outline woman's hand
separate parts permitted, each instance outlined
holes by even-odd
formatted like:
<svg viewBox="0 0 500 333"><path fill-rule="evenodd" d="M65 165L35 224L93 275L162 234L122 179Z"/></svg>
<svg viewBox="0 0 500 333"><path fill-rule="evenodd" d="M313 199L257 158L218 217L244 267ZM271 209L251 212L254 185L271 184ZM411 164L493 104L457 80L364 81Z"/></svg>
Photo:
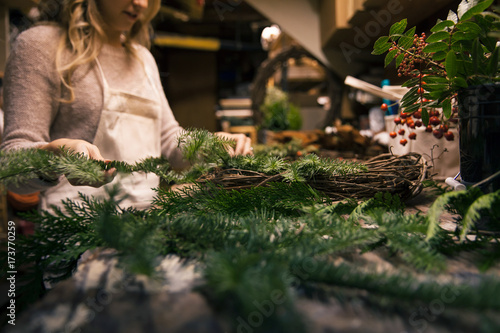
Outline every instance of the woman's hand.
<svg viewBox="0 0 500 333"><path fill-rule="evenodd" d="M56 154L60 154L63 148L71 152L78 153L82 154L88 158L97 160L106 161L101 155L98 147L88 142L83 140L79 140L62 138L53 141L40 148L52 152ZM111 168L111 169L103 171L104 175L104 181L97 183L83 183L76 179L69 179L70 184L75 185L81 185L86 186L99 187L108 183L111 182L116 174L116 168Z"/></svg>
<svg viewBox="0 0 500 333"><path fill-rule="evenodd" d="M230 156L241 155L253 155L253 149L251 146L252 143L250 138L243 134L236 134L224 132L216 132L215 134L220 137L231 140L234 140L236 143L235 148L231 147L228 149Z"/></svg>

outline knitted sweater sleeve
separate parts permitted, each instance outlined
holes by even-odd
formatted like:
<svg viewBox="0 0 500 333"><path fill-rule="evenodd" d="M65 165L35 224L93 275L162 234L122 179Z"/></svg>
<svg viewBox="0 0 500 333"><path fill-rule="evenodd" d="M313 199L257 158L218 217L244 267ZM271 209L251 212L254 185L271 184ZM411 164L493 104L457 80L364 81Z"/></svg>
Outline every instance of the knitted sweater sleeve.
<svg viewBox="0 0 500 333"><path fill-rule="evenodd" d="M36 27L26 31L18 37L8 59L4 80L4 105L5 129L1 149L9 150L13 149L38 147L50 141L50 126L57 112L59 103L57 100L60 96L60 82L55 67L55 45L58 39L56 27Z"/></svg>
<svg viewBox="0 0 500 333"><path fill-rule="evenodd" d="M58 104L56 96L60 96L60 84L55 68L55 46L58 39L56 27L36 27L23 32L17 39L7 61L4 79L4 108L5 128L0 149L7 150L27 148L37 148L49 141L49 134L51 123L57 112ZM21 187L9 190L19 193L30 193L43 190L53 185L42 181L37 178Z"/></svg>

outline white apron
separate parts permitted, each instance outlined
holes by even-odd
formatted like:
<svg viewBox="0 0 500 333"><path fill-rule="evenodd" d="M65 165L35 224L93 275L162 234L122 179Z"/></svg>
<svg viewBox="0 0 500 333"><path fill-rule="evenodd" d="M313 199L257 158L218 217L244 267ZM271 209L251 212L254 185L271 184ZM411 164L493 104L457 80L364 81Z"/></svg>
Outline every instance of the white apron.
<svg viewBox="0 0 500 333"><path fill-rule="evenodd" d="M149 88L153 90L158 99L152 100L120 90L110 88L98 61L96 60L103 84L103 109L93 145L97 146L105 159L123 161L132 164L144 158L151 157L159 157L161 153L160 130L161 118L161 107L159 99L160 94L156 89L151 75L145 67ZM151 189L159 186L159 178L153 174L135 173L125 176L118 174L112 182L99 188L95 188L87 186L73 186L64 178L55 186L42 193L40 200L40 208L48 211L51 205L61 206L61 201L67 198L78 201L78 191L90 196L105 198L107 197L106 189L118 183L122 190L121 194L128 195L120 204L121 208L131 206L141 209L147 209L156 193Z"/></svg>

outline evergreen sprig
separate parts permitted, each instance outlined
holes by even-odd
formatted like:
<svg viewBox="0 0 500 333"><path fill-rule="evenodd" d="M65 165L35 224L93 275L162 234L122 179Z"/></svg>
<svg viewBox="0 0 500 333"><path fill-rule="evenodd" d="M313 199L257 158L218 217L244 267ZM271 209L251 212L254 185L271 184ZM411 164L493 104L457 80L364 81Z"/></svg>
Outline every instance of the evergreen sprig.
<svg viewBox="0 0 500 333"><path fill-rule="evenodd" d="M218 164L224 163L229 160L230 156L227 148L234 144L234 140L227 139L216 135L206 130L193 128L185 131L178 137L178 146L181 148L184 158L192 164L209 164L213 163Z"/></svg>
<svg viewBox="0 0 500 333"><path fill-rule="evenodd" d="M194 259L203 271L205 282L200 288L206 298L237 325L237 318L247 318L270 300L270 295L278 295L279 303L273 303L273 311L263 319L263 329L274 332L305 331L304 323L294 305L298 294L311 286L321 291L334 287L378 296L392 304L434 301L442 296L443 290L456 297L446 308L481 315L486 311L500 310L500 280L483 274L474 274L474 281L447 274L446 259L472 249L477 253L490 253L482 255L481 268L486 269L499 261L499 256L491 253L494 236L479 237L474 241L459 243L455 235L441 228L437 222L445 209L476 222L478 214L498 219L498 193L485 196L475 191L446 193L438 198L428 214L405 214L404 205L398 197L381 193L364 202L347 201L333 204L327 196L296 180L363 170L361 165L320 159L313 155L292 163L276 157L254 156L227 158L216 157L203 132L182 140L185 150L195 154L194 145L204 153L192 157L206 161L193 166L200 166L198 171L215 167L244 168L275 174L293 173L291 182L268 183L268 187L256 187L233 192L210 184L202 185L194 184L179 191L160 188L149 211L120 208L121 196L116 188L109 192L109 199L99 199L82 196L79 202L64 200L60 208L26 215L26 219L36 222L37 227L33 236L19 237L16 246L20 265L29 265L30 271L23 276L31 283L21 284L20 299L31 302L43 292L41 280L54 283L72 275L82 252L102 247L115 249L121 265L132 272L152 275L159 258L171 254ZM115 167L120 172L158 172L166 176L171 172L162 159L147 159L135 165L118 162L107 163L89 160L79 155L58 156L35 150L9 153L16 164L0 167L0 177L12 182L21 180L16 175L28 178L39 175L36 167L44 167L43 172L50 174L61 169L53 169L53 163L70 174L85 173L87 167L101 174L104 168ZM387 265L378 266L365 261L363 255L368 252L387 254ZM464 222L462 230L472 228L473 222ZM209 137L220 148L219 137ZM5 260L6 252L0 252L1 260ZM73 163L86 166L74 168Z"/></svg>
<svg viewBox="0 0 500 333"><path fill-rule="evenodd" d="M19 240L18 251L28 254L23 261L37 263L30 277L33 281L50 272L53 281L71 276L81 252L99 247L115 248L121 263L134 272L152 274L157 259L172 253L197 260L204 273L205 283L200 289L213 304L230 318L246 318L262 304L269 301L270 292L279 292L280 304L274 304L276 310L264 319L263 325L273 331L291 331L306 331L294 305L297 290L313 285L319 288L331 286L365 291L394 302L431 301L440 296L444 287L458 297L449 308L465 309L469 312L500 309L499 298L500 280L478 276L479 283L458 280L452 283L435 283L444 269L445 256L459 253L466 248L453 247L447 252L442 249L447 244L453 244L452 236L440 228L430 242L425 238L429 222L424 215L405 215L400 201L385 194L372 199L368 204L358 206L351 201L333 205L319 193L302 183L273 183L268 187L259 187L241 191L228 191L224 189L195 186L180 192L159 189L153 209L146 211L119 208L120 200L119 193L111 193L107 200L82 197L83 203L64 202L64 209L28 216L38 224L36 235ZM392 269L382 271L351 258L368 251L388 252L399 263ZM36 284L27 285L30 289Z"/></svg>
<svg viewBox="0 0 500 333"><path fill-rule="evenodd" d="M18 186L31 180L40 178L53 179L55 175L65 175L67 179L82 183L101 183L105 180L103 171L112 168L116 168L118 172L125 173L140 172L149 173L153 173L166 180L171 180L175 178L170 169L170 165L166 159L162 158L146 158L133 164L129 164L121 161L113 161L107 162L89 159L82 154L72 152L62 149L59 155L40 149L21 149L9 151L0 151L0 161L2 161L0 168L0 182L7 186Z"/></svg>
<svg viewBox="0 0 500 333"><path fill-rule="evenodd" d="M179 137L178 142L185 159L191 163L191 167L182 172L174 172L170 167L169 161L162 157L149 157L132 164L120 161L100 161L89 159L84 155L72 152L63 148L59 154L55 154L39 149L23 149L11 151L0 151L0 160L3 162L0 167L0 182L8 186L16 186L38 178L52 179L56 176L63 175L70 180L81 183L104 183L104 171L114 167L120 173L129 174L135 172L153 173L168 182L183 183L196 182L199 177L221 169L232 169L250 170L270 175L277 175L282 174L285 181L291 182L296 181L301 182L312 179L317 176L327 177L357 173L366 171L366 166L360 163L321 158L314 154L310 154L292 162L281 157L259 154L247 156L230 156L227 148L235 142L216 135L204 130L194 129L186 131Z"/></svg>
<svg viewBox="0 0 500 333"><path fill-rule="evenodd" d="M489 228L500 229L500 210L498 209L500 201L500 191L487 194L483 194L479 188L473 187L467 190L448 192L438 197L431 206L428 213L429 225L427 233L427 239L432 239L439 228L439 219L442 213L446 210L456 213L459 220L457 227L461 228L460 233L460 241L465 241L466 237L479 221L482 217L490 222ZM481 214L485 212L488 214Z"/></svg>

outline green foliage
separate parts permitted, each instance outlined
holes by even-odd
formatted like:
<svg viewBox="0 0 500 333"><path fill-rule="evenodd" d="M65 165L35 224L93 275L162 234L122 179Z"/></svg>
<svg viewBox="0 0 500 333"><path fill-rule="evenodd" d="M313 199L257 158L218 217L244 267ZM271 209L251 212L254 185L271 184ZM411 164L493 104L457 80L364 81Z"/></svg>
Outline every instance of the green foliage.
<svg viewBox="0 0 500 333"><path fill-rule="evenodd" d="M145 211L119 208L120 194L114 191L106 201L82 197L83 203L64 201L64 209L37 213L27 217L38 224L35 236L19 238L17 249L22 255L23 263L37 263L30 277L31 283L26 286L33 297L34 283L49 272L53 282L65 278L72 274L80 254L89 249L103 247L115 249L121 264L127 269L137 273L153 274L155 265L162 256L173 254L195 259L200 263L206 281L199 289L214 306L228 319L246 318L263 304L272 305L274 310L264 321L263 328L278 332L304 332L305 328L294 306L297 290L314 285L319 289L331 286L365 291L394 302L432 301L441 295L443 288L454 292L457 300L447 306L475 311L500 309L500 281L484 277L474 284L457 282L436 283L436 275L446 269L445 257L467 250L454 244L453 235L438 227L430 242L426 237L429 226L428 217L418 214L405 215L403 204L398 197L382 193L359 205L352 201L333 203L303 183L271 183L269 187L260 187L239 191L229 191L216 187L196 186L177 192L159 189L152 209ZM367 252L386 253L399 264L391 269L381 271L375 267L366 267L363 261L346 259L362 255ZM489 255L482 263L483 270L499 260L497 256ZM479 204L481 210L489 205L496 205L497 201L486 200ZM477 243L477 249L487 248L489 241ZM28 295L25 288L20 295ZM445 198L441 202L454 202Z"/></svg>
<svg viewBox="0 0 500 333"><path fill-rule="evenodd" d="M182 133L178 139L178 146L181 148L184 158L192 164L209 164L211 163L220 164L227 161L230 157L227 148L232 145L234 141L222 138L206 130L198 129L190 129Z"/></svg>
<svg viewBox="0 0 500 333"><path fill-rule="evenodd" d="M159 189L158 194L153 203L153 210L160 215L172 216L184 212L195 214L215 214L220 213L243 216L261 210L272 212L277 216L297 216L301 208L320 203L328 202L328 198L303 183L269 183L268 187L256 187L238 191L234 190L229 191L214 185L188 187L179 191L174 191Z"/></svg>
<svg viewBox="0 0 500 333"><path fill-rule="evenodd" d="M499 67L499 48L497 41L500 31L500 22L499 7L492 7L492 11L487 10L493 4L493 0L463 0L459 6L457 13L451 11L446 20L437 22L431 29L432 34L426 37L425 42L419 42L418 37L414 37L415 27L406 32L407 20L402 20L393 24L388 35L381 37L375 42L372 54L379 55L387 53L384 66L388 66L396 58L396 67L403 70L404 74L414 76L403 85L411 89L401 99L401 106L405 108L405 112L410 113L420 108L423 115L427 116L427 108L443 108L448 118L451 114L451 100L460 89L475 85L494 84L500 82ZM405 61L406 58L411 59L411 64ZM424 88L424 92L416 88Z"/></svg>
<svg viewBox="0 0 500 333"><path fill-rule="evenodd" d="M41 280L56 282L71 276L82 253L90 249L109 248L116 250L120 265L135 273L152 275L159 260L169 253L196 260L203 271L204 283L199 289L224 317L237 322L238 318L246 319L264 304L274 307L269 316L265 316L262 329L272 332L306 332L304 323L295 306L296 296L308 288L316 288L321 294L332 287L369 294L390 304L406 304L407 308L418 302L431 302L442 297L443 290L454 297L452 302L446 304L447 309L458 310L479 314L500 309L500 280L478 273L473 283L457 277L446 279L447 260L468 251L481 254L477 265L484 271L498 263L498 238L494 235L477 235L476 239L458 243L479 221L489 219L493 224L500 220L500 192L485 195L474 189L462 192L448 192L436 185L430 184L442 192L427 215L405 213L405 206L398 196L381 193L364 202L347 201L334 202L302 181L332 175L341 175L364 171L364 165L320 158L312 154L293 162L277 157L262 155L230 158L222 151L228 142L202 132L197 132L183 137L180 141L195 167L202 165L197 172L214 168L236 168L286 176L287 182L269 182L268 186L229 191L211 184L194 185L175 192L160 187L149 211L120 208L121 195L117 189L112 190L106 200L81 196L81 202L64 201L61 208L54 208L50 211L32 213L25 218L37 224L35 235L16 239L17 265L28 265L30 271L24 276L27 280L19 284L19 302L32 303L43 291ZM10 162L0 168L0 174L4 181L13 183L39 175L36 166L49 174L62 171L52 164L63 163L66 172L97 174L107 167L115 167L121 172L146 171L171 176L167 166L161 159L148 159L134 165L118 162L104 163L69 154L64 159L44 152L28 150L1 156ZM457 224L462 234L445 231L439 226L439 218L447 210L462 218ZM365 260L368 255L377 256L382 260ZM0 260L6 261L6 252L0 252ZM74 168L73 163L82 163L85 167ZM11 159L24 166L11 166Z"/></svg>
<svg viewBox="0 0 500 333"><path fill-rule="evenodd" d="M261 106L261 111L263 114L263 121L262 126L267 129L274 131L287 130L299 130L302 125L302 117L300 113L300 109L294 104L289 102L288 94L275 87L268 88L264 102Z"/></svg>
<svg viewBox="0 0 500 333"><path fill-rule="evenodd" d="M496 229L500 228L498 221L500 221L500 211L499 207L500 199L500 191L488 194L484 194L477 188L474 187L468 190L448 192L437 198L430 208L428 214L429 225L426 238L431 239L435 236L436 232L439 228L439 219L442 213L446 210L456 213L460 219L459 227L461 228L460 235L460 241L463 242L470 231L481 218L488 217L492 222L489 227ZM486 215L484 213L486 210Z"/></svg>
<svg viewBox="0 0 500 333"><path fill-rule="evenodd" d="M324 177L354 174L367 170L366 166L359 163L342 160L336 160L324 158L321 158L314 154L310 154L291 163L289 169L284 175L285 179L289 181L301 181L313 179L318 176L324 176Z"/></svg>
<svg viewBox="0 0 500 333"><path fill-rule="evenodd" d="M83 183L97 183L103 181L103 170L115 167L118 172L128 174L136 172L154 173L167 182L184 183L196 182L199 177L219 169L235 169L250 170L270 175L276 175L283 174L286 181L302 181L309 180L318 175L326 177L356 173L366 171L366 167L360 163L329 159L322 159L312 153L302 158L291 162L285 157L274 156L261 152L255 155L243 156L230 156L227 148L234 144L234 140L229 140L200 129L193 129L184 132L178 139L178 143L186 160L191 163L191 167L182 172L176 172L170 169L170 165L167 160L161 157L157 158L146 158L134 164L118 161L105 162L89 159L82 155L69 152L63 149L59 155L38 149L24 149L6 152L0 150L0 159L5 162L0 165L0 182L7 186L18 185L40 177L49 178L63 174L69 179L75 179Z"/></svg>
<svg viewBox="0 0 500 333"><path fill-rule="evenodd" d="M110 168L116 168L118 172L124 173L141 172L153 173L167 180L176 179L170 170L170 165L166 159L162 158L150 158L144 159L132 165L124 162L116 161L107 162L90 159L81 154L75 153L62 149L60 154L57 155L47 151L39 149L21 149L9 151L0 151L0 161L2 161L0 168L0 182L7 186L17 186L33 179L43 178L48 179L54 178L54 175L65 175L67 179L73 179L81 183L97 183L105 181L103 171Z"/></svg>
<svg viewBox="0 0 500 333"><path fill-rule="evenodd" d="M51 179L54 174L66 174L69 179L79 179L90 183L103 181L102 167L95 160L90 160L79 154L72 154L63 150L61 155L57 155L43 150L35 149L24 149L6 152L0 150L0 159L2 163L0 170L0 181L6 185L13 185L15 186L40 177Z"/></svg>

